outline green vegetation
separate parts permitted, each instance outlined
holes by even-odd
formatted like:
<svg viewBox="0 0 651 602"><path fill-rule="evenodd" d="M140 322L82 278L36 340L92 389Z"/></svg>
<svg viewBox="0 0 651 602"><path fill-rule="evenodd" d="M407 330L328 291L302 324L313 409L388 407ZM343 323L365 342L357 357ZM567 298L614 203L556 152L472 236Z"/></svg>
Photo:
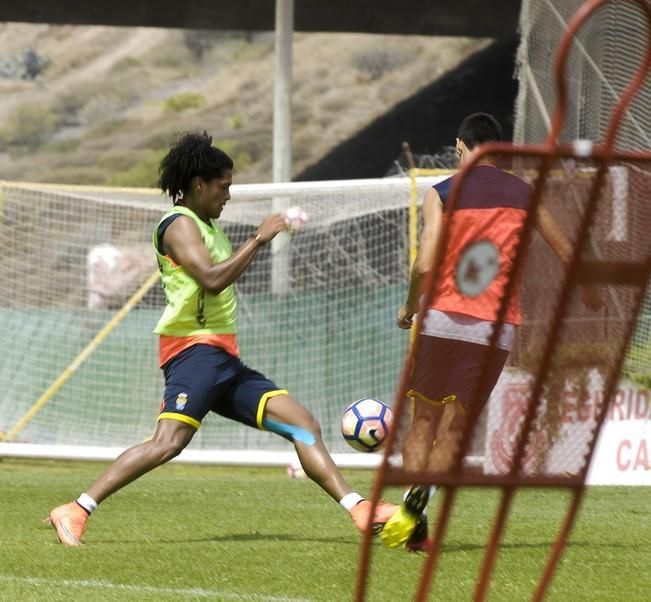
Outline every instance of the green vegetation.
<svg viewBox="0 0 651 602"><path fill-rule="evenodd" d="M372 81L379 79L388 73L398 68L409 60L409 56L404 49L387 47L375 47L370 49L366 49L356 53L352 58L352 64L358 71L364 74Z"/></svg>
<svg viewBox="0 0 651 602"><path fill-rule="evenodd" d="M193 92L185 92L167 98L164 103L164 107L165 111L176 112L181 112L200 107L205 104L205 98L203 95Z"/></svg>
<svg viewBox="0 0 651 602"><path fill-rule="evenodd" d="M177 139L180 133L174 129L169 131L161 131L145 138L143 142L142 141L139 148L146 149L151 149L155 150L165 148L169 148Z"/></svg>
<svg viewBox="0 0 651 602"><path fill-rule="evenodd" d="M111 118L100 122L89 130L86 136L88 140L93 141L99 139L109 138L117 132L121 132L126 131L135 126L135 124L128 120L117 118Z"/></svg>
<svg viewBox="0 0 651 602"><path fill-rule="evenodd" d="M109 186L140 187L156 187L158 180L158 170L160 162L166 152L165 150L157 151L150 150L140 154L140 159L136 162L122 170L113 173L108 180Z"/></svg>
<svg viewBox="0 0 651 602"><path fill-rule="evenodd" d="M45 142L57 128L58 122L56 115L43 105L37 104L27 104L19 107L7 121L4 128L0 133L0 141L9 146L24 147L31 150L35 150Z"/></svg>
<svg viewBox="0 0 651 602"><path fill-rule="evenodd" d="M160 162L168 148L158 149L144 149L140 151L127 151L121 154L113 150L102 158L100 165L105 168L110 175L107 180L108 186L141 187L158 187L158 170ZM214 142L232 157L238 170L244 170L250 165L251 161L250 155L245 151L241 149L237 141L230 139L225 139Z"/></svg>
<svg viewBox="0 0 651 602"><path fill-rule="evenodd" d="M130 56L121 60L112 67L112 70L118 73L124 72L125 70L142 68L143 64L142 60L137 57Z"/></svg>
<svg viewBox="0 0 651 602"><path fill-rule="evenodd" d="M244 149L239 141L234 139L227 138L213 142L215 144L230 156L233 160L236 172L241 172L246 170L251 163L251 155Z"/></svg>
<svg viewBox="0 0 651 602"><path fill-rule="evenodd" d="M46 144L45 149L56 153L66 153L73 152L77 150L80 144L80 140L76 138L69 138L71 139L57 140L53 141Z"/></svg>
<svg viewBox="0 0 651 602"><path fill-rule="evenodd" d="M240 113L234 113L236 114L229 115L226 120L226 123L229 128L234 130L241 129L244 125L244 116Z"/></svg>
<svg viewBox="0 0 651 602"><path fill-rule="evenodd" d="M55 542L54 532L41 522L48 509L77 495L104 469L102 464L14 460L0 460L0 506L3 511L3 529L0 539L0 587L2 598L16 602L78 599L110 601L247 600L251 601L302 600L329 602L351 600L358 563L360 536L341 508L309 481L288 479L283 468L258 469L176 465L162 467L109 498L90 520L83 549L67 549ZM645 571L651 560L651 522L644 488L591 488L547 599L553 601L640 601L648 599ZM528 600L566 505L566 494L555 491L524 491L517 496L496 568L490 598L506 602ZM432 594L436 601L471 600L475 579L498 496L493 490L464 491L459 496ZM411 599L423 558L374 544L369 601L386 602ZM348 471L345 476L363 493L371 487L371 474L365 471ZM386 496L395 502L401 492L391 489Z"/></svg>
<svg viewBox="0 0 651 602"><path fill-rule="evenodd" d="M55 182L63 184L82 185L106 185L106 171L96 166L80 165L81 166L70 165L66 166L55 166L43 169L36 181L44 182L48 183Z"/></svg>
<svg viewBox="0 0 651 602"><path fill-rule="evenodd" d="M80 89L73 91L68 91L56 98L52 104L52 109L62 122L78 122L78 114L88 101L90 97L87 89Z"/></svg>
<svg viewBox="0 0 651 602"><path fill-rule="evenodd" d="M651 365L651 340L645 345L633 345L629 350L628 355L623 370L623 375L628 378L633 382L643 387L651 389L651 373L649 369Z"/></svg>

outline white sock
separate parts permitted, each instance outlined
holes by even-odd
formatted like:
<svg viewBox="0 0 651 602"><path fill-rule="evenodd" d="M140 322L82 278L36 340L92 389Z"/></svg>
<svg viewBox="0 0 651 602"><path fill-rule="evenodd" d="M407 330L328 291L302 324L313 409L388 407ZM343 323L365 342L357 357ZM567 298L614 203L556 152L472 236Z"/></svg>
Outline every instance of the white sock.
<svg viewBox="0 0 651 602"><path fill-rule="evenodd" d="M85 493L82 493L76 501L76 503L86 510L90 514L98 507L98 503Z"/></svg>
<svg viewBox="0 0 651 602"><path fill-rule="evenodd" d="M350 493L345 495L339 502L340 505L348 511L350 512L354 506L364 499L364 498L354 491Z"/></svg>

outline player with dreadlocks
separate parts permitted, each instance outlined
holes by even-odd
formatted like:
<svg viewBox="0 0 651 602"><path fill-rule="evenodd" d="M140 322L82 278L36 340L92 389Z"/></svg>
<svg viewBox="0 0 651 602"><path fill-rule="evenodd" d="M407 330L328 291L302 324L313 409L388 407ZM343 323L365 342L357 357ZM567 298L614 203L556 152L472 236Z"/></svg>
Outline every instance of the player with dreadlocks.
<svg viewBox="0 0 651 602"><path fill-rule="evenodd" d="M234 283L253 261L260 249L287 227L284 217L278 213L268 216L251 236L234 252L228 238L216 222L230 197L233 163L228 155L212 145L212 138L205 133L183 135L164 158L160 166L160 187L173 200L173 207L163 216L153 232L153 244L166 299L166 307L155 329L160 338L159 361L165 377L165 389L155 432L151 439L124 451L76 501L56 507L48 515L61 543L72 546L80 545L90 515L107 497L141 476L178 455L190 442L208 412L213 412L255 428L272 431L292 442L306 474L349 512L356 526L362 530L368 526L371 504L348 486L323 443L319 422L287 391L240 361L237 340L236 297ZM379 504L372 519L374 529L379 530L398 508L390 504Z"/></svg>

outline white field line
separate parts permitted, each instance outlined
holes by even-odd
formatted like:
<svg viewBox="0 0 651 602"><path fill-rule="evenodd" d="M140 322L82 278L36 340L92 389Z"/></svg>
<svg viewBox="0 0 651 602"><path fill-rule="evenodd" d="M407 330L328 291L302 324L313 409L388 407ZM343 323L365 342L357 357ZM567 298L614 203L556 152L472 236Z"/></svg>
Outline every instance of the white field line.
<svg viewBox="0 0 651 602"><path fill-rule="evenodd" d="M88 580L58 579L23 576L0 575L0 582L9 583L15 583L38 586L73 587L104 590L113 590L143 594L187 596L209 598L217 600L245 602L310 602L305 598L293 598L268 595L242 594L221 590L201 588L177 588L127 584L119 584L101 580Z"/></svg>

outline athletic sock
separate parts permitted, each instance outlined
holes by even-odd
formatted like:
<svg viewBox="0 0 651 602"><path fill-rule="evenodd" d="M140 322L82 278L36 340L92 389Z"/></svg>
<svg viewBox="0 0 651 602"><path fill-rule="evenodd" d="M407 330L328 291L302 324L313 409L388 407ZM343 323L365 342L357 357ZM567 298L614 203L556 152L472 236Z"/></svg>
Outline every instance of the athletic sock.
<svg viewBox="0 0 651 602"><path fill-rule="evenodd" d="M358 503L364 499L364 498L354 491L350 493L345 495L339 502L340 505L348 511L350 512Z"/></svg>
<svg viewBox="0 0 651 602"><path fill-rule="evenodd" d="M76 501L76 503L90 514L98 507L98 503L85 493L82 493Z"/></svg>

